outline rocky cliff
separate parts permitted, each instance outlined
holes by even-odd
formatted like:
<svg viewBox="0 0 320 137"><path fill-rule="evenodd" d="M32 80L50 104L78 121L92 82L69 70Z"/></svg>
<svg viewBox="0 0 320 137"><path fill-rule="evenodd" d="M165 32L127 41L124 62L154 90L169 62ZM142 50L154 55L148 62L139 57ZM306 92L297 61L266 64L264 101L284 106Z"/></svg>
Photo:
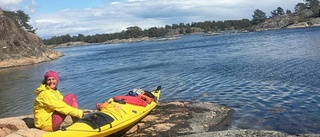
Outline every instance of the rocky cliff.
<svg viewBox="0 0 320 137"><path fill-rule="evenodd" d="M36 35L30 32L25 31L18 27L14 21L10 18L4 15L2 10L0 8L0 64L0 68L10 67L24 65L32 64L56 59L63 55L62 53L46 47L45 46L40 38Z"/></svg>
<svg viewBox="0 0 320 137"><path fill-rule="evenodd" d="M268 19L264 22L252 27L252 31L261 31L277 29L292 28L306 27L313 26L319 26L320 24L320 18L315 18L313 17L314 13L313 14L312 10L307 9L298 13L289 14L281 15Z"/></svg>

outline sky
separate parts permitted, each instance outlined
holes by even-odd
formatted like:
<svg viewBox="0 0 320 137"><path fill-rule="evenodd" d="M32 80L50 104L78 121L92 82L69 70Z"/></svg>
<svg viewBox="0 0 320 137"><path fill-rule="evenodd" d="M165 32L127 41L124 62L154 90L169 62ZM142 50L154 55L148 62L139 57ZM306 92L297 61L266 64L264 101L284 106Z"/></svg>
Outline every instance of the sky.
<svg viewBox="0 0 320 137"><path fill-rule="evenodd" d="M153 27L164 27L165 25L169 25L183 23L185 24L195 22L213 21L236 20L247 19L251 20L253 14L256 9L262 10L267 16L271 16L270 12L280 6L285 11L288 9L293 12L294 8L297 3L304 3L304 0L0 0L0 7L4 10L21 10L28 14L30 18L29 24L34 28L37 28L36 33L40 38L46 39L55 36L59 36L68 34L72 36L78 36L78 34L88 35L103 34L108 34L122 31L131 26L137 26L143 29L147 29Z"/></svg>

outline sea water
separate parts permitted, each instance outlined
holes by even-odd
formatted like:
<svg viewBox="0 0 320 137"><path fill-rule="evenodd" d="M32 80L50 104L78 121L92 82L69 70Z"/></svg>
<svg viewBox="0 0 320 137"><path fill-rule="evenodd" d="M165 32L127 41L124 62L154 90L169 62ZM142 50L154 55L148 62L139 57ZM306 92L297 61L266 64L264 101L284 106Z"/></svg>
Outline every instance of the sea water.
<svg viewBox="0 0 320 137"><path fill-rule="evenodd" d="M64 53L64 57L54 61L32 65L4 69L0 69L0 118L31 114L34 98L34 91L39 85L45 72L52 69L58 72L60 76L59 89L62 94L73 93L77 96L80 108L87 109L94 109L96 103L105 101L110 97L127 93L134 88L141 88L147 90L155 89L158 85L162 85L162 93L160 101L174 101L178 100L214 102L231 107L235 110L229 129L260 129L281 131L291 134L320 133L320 31L320 27L308 28L279 30L259 32L224 34L215 36L195 35L178 36L176 40L164 41L151 41L131 43L109 44L101 44L55 49Z"/></svg>

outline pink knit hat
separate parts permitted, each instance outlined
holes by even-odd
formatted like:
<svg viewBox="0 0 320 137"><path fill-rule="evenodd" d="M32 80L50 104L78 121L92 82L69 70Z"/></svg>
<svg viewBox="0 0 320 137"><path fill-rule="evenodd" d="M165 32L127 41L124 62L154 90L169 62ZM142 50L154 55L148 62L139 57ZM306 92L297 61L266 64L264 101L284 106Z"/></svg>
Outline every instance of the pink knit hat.
<svg viewBox="0 0 320 137"><path fill-rule="evenodd" d="M52 70L51 70L47 72L46 72L44 76L45 80L46 79L49 77L54 77L54 78L57 82L58 83L59 82L59 78L58 73Z"/></svg>

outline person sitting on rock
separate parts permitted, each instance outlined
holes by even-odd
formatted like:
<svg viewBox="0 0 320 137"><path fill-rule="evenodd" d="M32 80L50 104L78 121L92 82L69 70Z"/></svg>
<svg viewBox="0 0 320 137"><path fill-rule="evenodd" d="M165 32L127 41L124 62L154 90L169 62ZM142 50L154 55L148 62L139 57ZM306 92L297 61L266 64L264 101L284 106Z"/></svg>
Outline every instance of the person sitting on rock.
<svg viewBox="0 0 320 137"><path fill-rule="evenodd" d="M78 109L78 103L74 94L70 93L63 97L61 93L58 91L57 86L59 81L59 77L57 72L56 72L52 70L46 72L44 76L44 79L41 85L35 91L36 97L35 99L33 108L34 112L34 123L36 127L46 131L55 131L59 129L59 127L62 123L68 114L72 117L73 122L76 122L78 119L83 117L83 110Z"/></svg>

